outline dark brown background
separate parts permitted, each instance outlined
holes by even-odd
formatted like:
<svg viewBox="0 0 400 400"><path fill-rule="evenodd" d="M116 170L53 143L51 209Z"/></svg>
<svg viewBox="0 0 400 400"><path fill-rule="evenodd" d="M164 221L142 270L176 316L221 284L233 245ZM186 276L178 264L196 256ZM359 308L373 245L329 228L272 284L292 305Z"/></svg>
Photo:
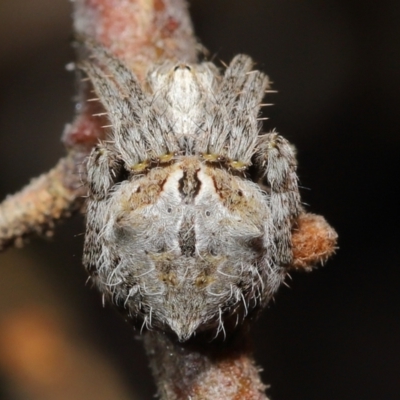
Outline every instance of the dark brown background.
<svg viewBox="0 0 400 400"><path fill-rule="evenodd" d="M295 144L298 150L303 198L309 210L324 215L340 234L340 251L327 265L310 274L294 274L290 289L283 287L257 325L254 336L257 359L264 369L263 380L271 384L270 395L273 400L365 400L398 399L400 391L400 280L398 220L399 151L400 33L400 3L396 1L312 0L305 2L294 0L193 0L191 7L197 35L216 58L229 61L235 53L244 52L252 56L270 77L279 93L268 98L277 105L266 110L265 130L275 128ZM0 190L1 197L17 190L31 178L49 169L63 153L60 137L64 126L73 116L74 79L63 67L74 58L70 45L70 4L65 0L2 0L0 7ZM76 217L60 227L51 241L35 240L23 250L14 250L0 257L0 316L23 305L44 302L59 307L75 336L89 345L111 365L129 392L136 392L138 398L151 399L154 392L142 347L131 330L111 308L102 309L98 294L85 285L86 276L81 264L83 221ZM21 395L18 382L10 378L7 366L3 366L0 382L0 399L34 399L34 395Z"/></svg>

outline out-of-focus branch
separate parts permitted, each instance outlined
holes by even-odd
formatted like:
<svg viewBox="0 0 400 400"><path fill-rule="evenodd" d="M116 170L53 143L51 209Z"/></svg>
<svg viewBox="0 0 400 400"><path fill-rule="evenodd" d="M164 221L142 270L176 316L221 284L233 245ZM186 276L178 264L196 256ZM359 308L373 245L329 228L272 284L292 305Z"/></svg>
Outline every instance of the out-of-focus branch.
<svg viewBox="0 0 400 400"><path fill-rule="evenodd" d="M150 64L167 59L174 59L195 62L197 58L196 44L186 2L181 0L75 0L74 27L76 32L82 35L90 37L107 48L115 55L124 61L126 65L133 69L139 80L143 78Z"/></svg>
<svg viewBox="0 0 400 400"><path fill-rule="evenodd" d="M0 368L9 378L19 393L28 394L28 399L53 400L89 399L104 400L114 399L123 400L133 400L138 397L130 395L111 366L95 350L86 340L80 341L69 330L63 320L64 316L57 315L56 310L51 307L47 308L38 304L30 304L21 307L17 307L8 313L3 313L0 317Z"/></svg>
<svg viewBox="0 0 400 400"><path fill-rule="evenodd" d="M29 185L16 194L6 198L0 206L0 251L10 246L21 246L26 238L34 234L43 234L50 235L56 221L69 216L81 206L85 191L79 178L78 167L82 159L82 155L71 151L66 157L62 158L52 170L31 181Z"/></svg>

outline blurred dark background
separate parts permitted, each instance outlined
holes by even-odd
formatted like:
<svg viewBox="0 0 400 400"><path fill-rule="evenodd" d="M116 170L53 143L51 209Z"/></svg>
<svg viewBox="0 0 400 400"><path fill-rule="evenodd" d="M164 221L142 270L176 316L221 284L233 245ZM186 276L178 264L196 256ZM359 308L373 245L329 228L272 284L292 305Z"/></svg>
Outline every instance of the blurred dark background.
<svg viewBox="0 0 400 400"><path fill-rule="evenodd" d="M340 251L326 265L309 274L294 273L290 288L283 287L255 327L254 336L256 359L263 368L263 380L271 385L269 393L272 400L367 400L398 399L400 391L400 277L398 219L399 150L400 134L398 119L400 100L400 5L399 1L311 0L304 2L293 0L191 0L191 8L197 35L215 58L228 61L238 52L246 52L258 62L258 67L268 73L278 91L267 99L277 105L266 110L265 131L275 128L297 146L303 199L310 211L323 215L338 230ZM155 391L140 340L111 308L102 308L99 295L85 283L86 275L81 265L83 220L78 215L58 228L50 240L35 239L23 250L12 250L0 256L0 398L9 400L24 399L151 399ZM74 56L69 44L71 36L70 5L67 0L1 0L0 10L0 196L15 192L32 178L51 168L64 151L60 139L65 123L71 121L74 111L74 77L64 69ZM29 368L35 371L36 356L30 364L11 351L13 340L22 332L29 338L16 343L32 343L37 325L58 341L66 360L75 352L86 359L75 366L72 360L67 373L49 382L47 377L29 378Z"/></svg>

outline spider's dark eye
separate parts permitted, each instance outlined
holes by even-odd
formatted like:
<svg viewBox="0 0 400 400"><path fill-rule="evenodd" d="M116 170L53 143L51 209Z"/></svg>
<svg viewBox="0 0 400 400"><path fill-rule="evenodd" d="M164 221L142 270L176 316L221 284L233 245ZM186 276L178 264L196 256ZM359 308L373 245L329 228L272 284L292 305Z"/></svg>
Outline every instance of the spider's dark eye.
<svg viewBox="0 0 400 400"><path fill-rule="evenodd" d="M191 67L189 65L185 65L179 64L181 65L176 65L173 70L176 71L180 69L185 69L189 71L191 71Z"/></svg>
<svg viewBox="0 0 400 400"><path fill-rule="evenodd" d="M122 162L117 166L117 167L112 169L112 175L114 184L120 183L129 179L130 175L130 173L131 172L127 171Z"/></svg>

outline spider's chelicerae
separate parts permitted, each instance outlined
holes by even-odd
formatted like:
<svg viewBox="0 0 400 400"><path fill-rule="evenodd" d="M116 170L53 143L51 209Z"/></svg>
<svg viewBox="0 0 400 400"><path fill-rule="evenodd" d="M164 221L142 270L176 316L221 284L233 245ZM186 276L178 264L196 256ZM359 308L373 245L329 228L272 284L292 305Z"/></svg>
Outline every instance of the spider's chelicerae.
<svg viewBox="0 0 400 400"><path fill-rule="evenodd" d="M212 330L217 334L233 327L267 303L283 280L292 261L291 234L295 220L301 211L297 180L294 150L287 140L275 133L262 134L258 117L262 99L268 87L268 77L261 72L254 70L252 60L246 55L236 55L222 75L212 63L190 64L166 62L151 69L142 85L130 70L100 46L89 42L92 58L82 65L107 113L111 126L109 137L94 148L87 163L87 176L89 192L84 257L84 263L93 280L105 297L114 303L139 325L175 332L182 342L197 332Z"/></svg>

